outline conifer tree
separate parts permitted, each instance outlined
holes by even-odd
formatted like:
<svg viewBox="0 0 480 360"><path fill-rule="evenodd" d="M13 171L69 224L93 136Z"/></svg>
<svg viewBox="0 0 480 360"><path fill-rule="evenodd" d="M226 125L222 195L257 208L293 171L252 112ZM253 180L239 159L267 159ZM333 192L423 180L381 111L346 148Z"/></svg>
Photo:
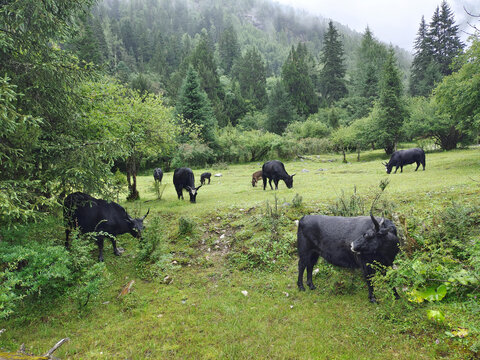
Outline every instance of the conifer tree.
<svg viewBox="0 0 480 360"><path fill-rule="evenodd" d="M241 54L240 47L238 43L238 38L233 26L229 26L228 28L224 30L220 37L218 45L219 52L221 65L224 70L226 74L229 74L232 68L234 61L239 58Z"/></svg>
<svg viewBox="0 0 480 360"><path fill-rule="evenodd" d="M290 97L281 81L278 81L273 87L267 108L267 115L266 126L267 130L278 134L282 134L286 127L295 120L297 116L295 108L291 101L291 97Z"/></svg>
<svg viewBox="0 0 480 360"><path fill-rule="evenodd" d="M266 105L268 101L266 90L266 68L263 60L259 52L256 48L249 48L246 52L244 56L240 58L235 69L239 82L241 93L244 99L248 100L257 110L262 110Z"/></svg>
<svg viewBox="0 0 480 360"><path fill-rule="evenodd" d="M458 35L458 25L455 24L453 13L445 0L443 0L439 10L438 6L430 24L429 38L432 45L432 51L436 62L439 66L440 73L444 76L452 74L452 70L450 66L454 58L463 50L464 46Z"/></svg>
<svg viewBox="0 0 480 360"><path fill-rule="evenodd" d="M378 98L379 92L379 81L382 70L387 54L386 48L374 38L373 34L367 26L363 36L360 47L357 51L354 76L353 81L353 93L359 100L359 108L356 112L358 117L363 117L367 116L374 104L374 101Z"/></svg>
<svg viewBox="0 0 480 360"><path fill-rule="evenodd" d="M313 83L311 77L309 76L308 59L308 51L305 44L299 43L296 50L294 46L293 46L282 68L282 79L288 93L292 99L292 102L300 116L305 117L318 111L318 99L314 89Z"/></svg>
<svg viewBox="0 0 480 360"><path fill-rule="evenodd" d="M428 96L434 86L435 82L440 80L440 72L434 60L431 40L428 35L428 29L423 16L422 17L420 25L415 42L414 47L415 51L414 58L412 63L409 87L410 94L413 96Z"/></svg>
<svg viewBox="0 0 480 360"><path fill-rule="evenodd" d="M395 149L397 144L400 139L401 130L404 119L406 115L406 109L402 95L402 83L393 48L389 48L387 58L382 73L379 86L379 98L376 106L378 107L377 131L377 144L385 149L387 154L391 154Z"/></svg>
<svg viewBox="0 0 480 360"><path fill-rule="evenodd" d="M344 53L342 44L340 40L338 32L331 21L330 21L324 37L324 46L321 61L323 63L323 67L320 73L320 90L323 100L329 105L342 98L347 94L347 90L344 77L345 77L346 68L343 57Z"/></svg>
<svg viewBox="0 0 480 360"><path fill-rule="evenodd" d="M206 93L201 87L198 74L191 65L188 70L180 91L176 107L176 112L186 120L190 122L194 125L200 126L200 137L206 142L214 142L215 138L215 130L217 123L210 102ZM189 139L184 138L181 140L185 141Z"/></svg>

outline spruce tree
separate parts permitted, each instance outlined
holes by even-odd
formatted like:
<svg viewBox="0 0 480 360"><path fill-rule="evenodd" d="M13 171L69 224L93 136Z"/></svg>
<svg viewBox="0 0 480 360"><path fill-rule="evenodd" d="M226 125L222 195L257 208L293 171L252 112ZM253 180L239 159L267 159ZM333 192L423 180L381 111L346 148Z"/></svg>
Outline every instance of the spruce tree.
<svg viewBox="0 0 480 360"><path fill-rule="evenodd" d="M206 93L201 87L198 74L192 66L190 66L182 85L177 102L176 108L176 112L192 124L200 126L200 136L207 143L215 141L215 130L217 123L210 102ZM189 140L184 137L183 141Z"/></svg>
<svg viewBox="0 0 480 360"><path fill-rule="evenodd" d="M285 89L285 85L279 80L273 87L267 108L267 115L266 126L267 130L278 134L282 134L286 127L297 118L295 108L291 101L291 98Z"/></svg>
<svg viewBox="0 0 480 360"><path fill-rule="evenodd" d="M237 75L242 96L252 104L255 109L262 110L266 105L268 101L266 90L266 67L262 58L259 52L256 48L249 48L246 52L244 56L239 59L235 71Z"/></svg>
<svg viewBox="0 0 480 360"><path fill-rule="evenodd" d="M313 84L312 80L309 74L308 59L308 52L305 44L299 43L296 50L293 46L282 68L282 79L287 91L291 98L292 102L300 116L305 117L318 111L318 99Z"/></svg>
<svg viewBox="0 0 480 360"><path fill-rule="evenodd" d="M401 130L404 119L406 115L406 107L404 103L401 76L397 65L393 48L389 48L388 55L383 70L379 86L379 98L377 104L378 108L377 131L377 144L385 149L387 154L391 154L395 149L397 144L400 139Z"/></svg>
<svg viewBox="0 0 480 360"><path fill-rule="evenodd" d="M428 96L433 88L436 81L440 80L440 73L438 67L437 67L433 57L433 53L432 42L428 35L428 29L424 17L422 17L420 25L415 42L414 47L415 51L412 63L409 87L410 94L413 96Z"/></svg>
<svg viewBox="0 0 480 360"><path fill-rule="evenodd" d="M439 8L437 6L429 26L430 28L428 34L429 41L431 45L434 59L439 66L439 70L442 76L446 76L452 73L451 65L454 58L463 50L464 46L458 35L458 25L455 24L453 13L445 0L444 0Z"/></svg>
<svg viewBox="0 0 480 360"><path fill-rule="evenodd" d="M358 117L362 117L367 116L379 94L379 81L383 66L388 53L385 47L374 38L373 34L367 26L359 48L357 51L354 76L353 79L353 89L354 95L358 98L362 108L356 111Z"/></svg>
<svg viewBox="0 0 480 360"><path fill-rule="evenodd" d="M218 45L219 54L220 58L220 63L226 74L230 74L233 65L235 60L240 57L241 53L240 48L238 41L237 35L232 25L228 27L228 28L224 30L220 37Z"/></svg>
<svg viewBox="0 0 480 360"><path fill-rule="evenodd" d="M343 54L344 56L343 46L338 33L331 20L328 25L328 29L324 36L324 46L321 59L321 63L323 63L323 67L320 73L320 90L323 100L329 105L338 100L344 97L347 93L345 78L346 67L344 61Z"/></svg>

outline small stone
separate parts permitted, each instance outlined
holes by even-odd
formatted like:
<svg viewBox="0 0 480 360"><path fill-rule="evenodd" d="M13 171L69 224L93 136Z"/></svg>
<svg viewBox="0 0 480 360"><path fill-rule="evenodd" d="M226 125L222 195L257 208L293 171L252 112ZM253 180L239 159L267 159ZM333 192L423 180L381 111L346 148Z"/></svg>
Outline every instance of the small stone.
<svg viewBox="0 0 480 360"><path fill-rule="evenodd" d="M240 292L245 296L248 296L248 291L244 290Z"/></svg>

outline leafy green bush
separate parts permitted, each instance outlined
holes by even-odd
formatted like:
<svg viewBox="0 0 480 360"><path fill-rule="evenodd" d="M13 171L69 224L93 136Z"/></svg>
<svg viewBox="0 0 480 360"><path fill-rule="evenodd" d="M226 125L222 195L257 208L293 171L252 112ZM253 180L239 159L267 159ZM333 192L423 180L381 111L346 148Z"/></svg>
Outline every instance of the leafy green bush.
<svg viewBox="0 0 480 360"><path fill-rule="evenodd" d="M196 228L196 223L193 219L183 216L182 215L179 219L179 229L178 231L179 235L192 235L194 232Z"/></svg>
<svg viewBox="0 0 480 360"><path fill-rule="evenodd" d="M408 220L407 229L407 243L416 243L411 252L402 252L397 255L394 269L387 269L385 275L378 271L374 278L374 283L377 298L385 304L380 311L386 319L394 319L408 327L411 321L409 315L418 318L418 307L426 308L423 317L442 329L450 329L444 333L449 337L460 339L475 352L480 336L480 329L478 329L478 299L480 295L480 243L478 239L478 225L480 221L479 207L453 203L448 207L437 212L423 222L414 218ZM403 290L402 300L393 303L391 287ZM450 302L449 307L441 307L442 302ZM469 308L474 312L464 311ZM459 319L458 314L464 314ZM468 339L462 339L469 334Z"/></svg>
<svg viewBox="0 0 480 360"><path fill-rule="evenodd" d="M192 141L188 143L184 143L179 145L177 150L174 154L171 163L171 167L175 168L187 166L192 167L204 167L215 162L216 157L214 151L207 145L196 140L192 140Z"/></svg>
<svg viewBox="0 0 480 360"><path fill-rule="evenodd" d="M23 299L34 300L53 298L66 293L68 289L71 296L81 305L85 305L93 294L94 297L98 292L105 278L105 269L103 264L96 264L96 259L91 256L91 250L94 245L73 235L72 245L70 254L63 246L41 244L33 241L19 245L6 242L0 242L0 265L2 269L0 276L0 318L5 318L15 313L17 307Z"/></svg>
<svg viewBox="0 0 480 360"><path fill-rule="evenodd" d="M136 270L140 277L147 279L162 277L166 275L168 271L170 271L175 268L172 262L173 257L169 250L164 235L165 227L162 221L159 217L155 217L150 221L149 225L144 232L141 239L139 239L136 258Z"/></svg>

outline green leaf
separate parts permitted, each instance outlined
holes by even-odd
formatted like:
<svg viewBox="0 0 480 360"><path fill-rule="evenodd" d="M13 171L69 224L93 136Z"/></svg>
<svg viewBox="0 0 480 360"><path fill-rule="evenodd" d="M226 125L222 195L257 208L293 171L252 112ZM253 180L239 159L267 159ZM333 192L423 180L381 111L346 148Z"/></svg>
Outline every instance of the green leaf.
<svg viewBox="0 0 480 360"><path fill-rule="evenodd" d="M445 320L445 316L442 311L436 310L428 310L427 312L427 316L429 320L439 323L443 323Z"/></svg>

